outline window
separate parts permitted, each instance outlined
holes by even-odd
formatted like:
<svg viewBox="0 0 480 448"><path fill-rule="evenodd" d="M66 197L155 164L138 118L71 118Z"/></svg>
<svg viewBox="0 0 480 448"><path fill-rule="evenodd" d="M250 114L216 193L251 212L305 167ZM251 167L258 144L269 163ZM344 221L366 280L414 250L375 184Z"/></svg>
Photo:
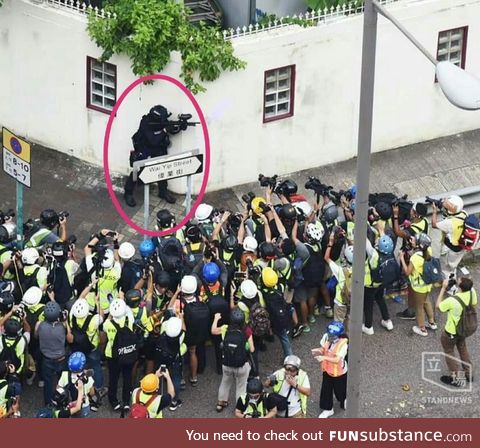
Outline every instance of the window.
<svg viewBox="0 0 480 448"><path fill-rule="evenodd" d="M87 57L87 107L96 110L106 113L110 113L114 106L116 101L116 83L117 81L116 66L107 62L102 63L91 57Z"/></svg>
<svg viewBox="0 0 480 448"><path fill-rule="evenodd" d="M264 98L264 106L263 123L293 116L294 110L294 98L295 76L295 65L292 65L271 70L265 71Z"/></svg>
<svg viewBox="0 0 480 448"><path fill-rule="evenodd" d="M437 60L440 61L448 61L464 69L465 68L466 50L468 27L454 29L440 32L438 37Z"/></svg>

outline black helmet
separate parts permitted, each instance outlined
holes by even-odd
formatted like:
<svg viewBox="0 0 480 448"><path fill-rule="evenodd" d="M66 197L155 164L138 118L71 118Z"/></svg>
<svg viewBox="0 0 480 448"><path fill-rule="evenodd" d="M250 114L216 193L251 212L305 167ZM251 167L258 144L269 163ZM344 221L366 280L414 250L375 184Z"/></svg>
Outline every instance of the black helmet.
<svg viewBox="0 0 480 448"><path fill-rule="evenodd" d="M248 394L261 394L263 391L263 386L261 381L257 378L252 378L248 381L247 385L247 389L246 389Z"/></svg>
<svg viewBox="0 0 480 448"><path fill-rule="evenodd" d="M8 292L4 292L0 293L0 312L5 313L9 312L13 307L15 300L15 299L12 293Z"/></svg>
<svg viewBox="0 0 480 448"><path fill-rule="evenodd" d="M59 219L59 217L55 210L51 209L46 209L41 212L40 216L40 220L41 224L49 228L53 228L58 223Z"/></svg>
<svg viewBox="0 0 480 448"><path fill-rule="evenodd" d="M230 324L239 326L243 326L245 322L245 316L244 312L240 309L238 308L234 308L230 313Z"/></svg>
<svg viewBox="0 0 480 448"><path fill-rule="evenodd" d="M236 247L238 243L238 241L235 235L228 235L227 237L223 239L221 243L223 249L229 251L233 251Z"/></svg>
<svg viewBox="0 0 480 448"><path fill-rule="evenodd" d="M292 180L290 179L284 180L286 181L281 182L278 188L282 193L283 195L288 197L289 196L296 194L298 189L297 184Z"/></svg>
<svg viewBox="0 0 480 448"><path fill-rule="evenodd" d="M153 120L160 122L164 122L167 121L168 117L171 115L165 107L161 105L156 105L150 109L149 114Z"/></svg>
<svg viewBox="0 0 480 448"><path fill-rule="evenodd" d="M126 293L125 297L126 303L129 307L134 308L138 307L142 298L141 290L137 289L131 289Z"/></svg>
<svg viewBox="0 0 480 448"><path fill-rule="evenodd" d="M260 257L264 259L271 258L275 257L276 253L276 251L275 247L272 243L268 242L264 242L260 245L259 249Z"/></svg>
<svg viewBox="0 0 480 448"><path fill-rule="evenodd" d="M68 254L68 246L65 242L61 241L58 241L52 244L52 255L57 258L67 258Z"/></svg>
<svg viewBox="0 0 480 448"><path fill-rule="evenodd" d="M295 219L297 214L295 207L291 204L284 204L281 209L280 212L280 216L282 219L291 220Z"/></svg>
<svg viewBox="0 0 480 448"><path fill-rule="evenodd" d="M291 238L286 238L282 240L281 247L283 254L283 255L287 256L292 254L296 251L296 246L294 242Z"/></svg>
<svg viewBox="0 0 480 448"><path fill-rule="evenodd" d="M168 210L166 209L162 209L157 212L157 224L159 228L170 228L174 226L175 224L175 219L174 215Z"/></svg>
<svg viewBox="0 0 480 448"><path fill-rule="evenodd" d="M201 241L201 230L198 226L194 225L190 225L187 229L185 234L187 239L192 243L197 243Z"/></svg>
<svg viewBox="0 0 480 448"><path fill-rule="evenodd" d="M392 214L392 206L385 202L379 202L375 205L375 209L378 214L382 220L387 220L391 218Z"/></svg>
<svg viewBox="0 0 480 448"><path fill-rule="evenodd" d="M158 272L155 275L155 284L161 287L170 287L172 282L170 274L166 271L163 270Z"/></svg>
<svg viewBox="0 0 480 448"><path fill-rule="evenodd" d="M22 328L22 325L18 319L14 318L9 318L4 324L4 328L5 332L8 337L16 337L20 332Z"/></svg>
<svg viewBox="0 0 480 448"><path fill-rule="evenodd" d="M4 225L0 225L0 243L7 243L10 241L10 237L9 233L7 229Z"/></svg>
<svg viewBox="0 0 480 448"><path fill-rule="evenodd" d="M61 387L57 387L57 388L54 393L52 399L52 403L55 407L60 408L65 408L69 405L70 401L71 401L70 396L68 389Z"/></svg>
<svg viewBox="0 0 480 448"><path fill-rule="evenodd" d="M44 310L44 314L46 321L52 323L58 320L60 316L61 312L61 309L57 302L51 301L45 305Z"/></svg>

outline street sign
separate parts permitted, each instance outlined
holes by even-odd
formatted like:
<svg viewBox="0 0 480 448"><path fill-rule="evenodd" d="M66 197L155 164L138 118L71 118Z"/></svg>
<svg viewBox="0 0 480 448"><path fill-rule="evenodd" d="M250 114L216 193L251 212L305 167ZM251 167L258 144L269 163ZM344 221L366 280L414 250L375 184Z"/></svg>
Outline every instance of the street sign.
<svg viewBox="0 0 480 448"><path fill-rule="evenodd" d="M31 151L30 144L16 136L5 128L2 129L3 139L3 171L20 183L30 188L31 186Z"/></svg>
<svg viewBox="0 0 480 448"><path fill-rule="evenodd" d="M197 154L199 155L183 156L164 161L154 161L150 164L147 163L139 172L138 177L144 184L151 184L160 181L173 179L181 177L189 176L203 172L203 154Z"/></svg>

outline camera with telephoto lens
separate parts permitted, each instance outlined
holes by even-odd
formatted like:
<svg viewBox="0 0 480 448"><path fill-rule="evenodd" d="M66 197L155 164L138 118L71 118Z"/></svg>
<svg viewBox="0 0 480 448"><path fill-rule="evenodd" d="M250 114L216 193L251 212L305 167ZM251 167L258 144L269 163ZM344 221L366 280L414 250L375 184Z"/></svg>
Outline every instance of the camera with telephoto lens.
<svg viewBox="0 0 480 448"><path fill-rule="evenodd" d="M444 199L435 199L428 196L426 196L425 201L426 203L434 205L439 209L443 209L443 205Z"/></svg>
<svg viewBox="0 0 480 448"><path fill-rule="evenodd" d="M250 208L252 200L257 196L252 192L248 192L248 193L241 196L241 198L247 205Z"/></svg>
<svg viewBox="0 0 480 448"><path fill-rule="evenodd" d="M89 380L89 378L93 377L94 372L93 369L86 369L81 372L77 374L78 381L81 381L83 384L87 384Z"/></svg>
<svg viewBox="0 0 480 448"><path fill-rule="evenodd" d="M318 178L311 176L311 178L310 176L305 184L305 189L312 190L316 194L322 196L329 196L329 192L334 188L332 187L322 183L321 182Z"/></svg>
<svg viewBox="0 0 480 448"><path fill-rule="evenodd" d="M58 214L59 220L63 218L65 218L65 219L69 217L69 212L67 211L62 211L58 212Z"/></svg>
<svg viewBox="0 0 480 448"><path fill-rule="evenodd" d="M258 179L259 183L260 181L260 186L265 187L270 187L274 191L277 185L277 181L278 175L275 175L271 177L268 177L262 174L259 174Z"/></svg>
<svg viewBox="0 0 480 448"><path fill-rule="evenodd" d="M457 282L455 278L453 276L451 279L450 277L448 282L447 289L448 290L449 290L458 284L457 283Z"/></svg>
<svg viewBox="0 0 480 448"><path fill-rule="evenodd" d="M254 282L261 274L261 270L259 266L254 266L254 265L251 259L247 259L246 261L248 273L248 275L250 279L254 279Z"/></svg>

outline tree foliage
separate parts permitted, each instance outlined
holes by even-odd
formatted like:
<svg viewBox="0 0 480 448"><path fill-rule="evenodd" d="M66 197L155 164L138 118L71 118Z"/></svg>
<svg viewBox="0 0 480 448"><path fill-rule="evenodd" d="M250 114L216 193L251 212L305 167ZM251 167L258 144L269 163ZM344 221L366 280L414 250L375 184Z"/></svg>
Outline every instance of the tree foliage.
<svg viewBox="0 0 480 448"><path fill-rule="evenodd" d="M181 76L189 89L194 93L207 90L197 81L213 81L219 77L222 71L243 69L246 64L235 56L231 42L225 41L220 29L203 24L193 25L188 21L188 12L183 4L170 0L110 0L104 7L104 11L111 14L105 18L97 17L93 12L89 14L88 29L90 37L103 51L102 60L108 60L115 54L126 54L131 59L133 74L140 76L158 73L170 62L172 52L177 51L181 54L182 62Z"/></svg>
<svg viewBox="0 0 480 448"><path fill-rule="evenodd" d="M313 10L317 10L319 9L323 10L326 8L330 9L332 7L336 8L338 6L349 5L350 3L355 4L356 7L360 6L365 2L362 0L306 0L307 7Z"/></svg>

